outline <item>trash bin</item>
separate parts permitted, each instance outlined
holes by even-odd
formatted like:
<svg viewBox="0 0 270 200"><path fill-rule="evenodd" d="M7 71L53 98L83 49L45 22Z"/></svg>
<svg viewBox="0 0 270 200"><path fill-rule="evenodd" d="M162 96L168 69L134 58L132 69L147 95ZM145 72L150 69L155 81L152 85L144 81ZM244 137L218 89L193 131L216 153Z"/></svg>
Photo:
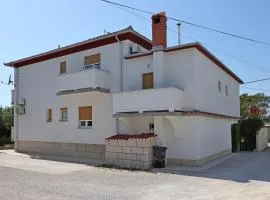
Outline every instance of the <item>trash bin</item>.
<svg viewBox="0 0 270 200"><path fill-rule="evenodd" d="M167 147L153 146L153 167L156 168L165 168L165 164L166 152Z"/></svg>

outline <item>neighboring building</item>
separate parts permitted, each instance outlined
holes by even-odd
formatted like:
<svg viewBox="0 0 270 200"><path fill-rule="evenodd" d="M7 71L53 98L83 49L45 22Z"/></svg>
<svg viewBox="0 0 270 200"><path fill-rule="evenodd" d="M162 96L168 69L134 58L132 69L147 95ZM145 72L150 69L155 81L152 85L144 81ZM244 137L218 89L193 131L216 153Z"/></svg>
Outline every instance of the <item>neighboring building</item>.
<svg viewBox="0 0 270 200"><path fill-rule="evenodd" d="M75 156L85 156L93 158L104 159L104 139L118 133L133 134L153 132L158 135L158 144L167 147L167 162L175 164L186 164L197 165L217 157L231 152L231 125L240 117L239 100L239 85L243 82L220 61L199 43L186 44L170 47L166 47L166 17L164 12L152 16L152 28L153 40L149 40L129 27L123 30L107 34L75 44L5 64L15 69L15 104L14 131L17 151L46 153Z"/></svg>

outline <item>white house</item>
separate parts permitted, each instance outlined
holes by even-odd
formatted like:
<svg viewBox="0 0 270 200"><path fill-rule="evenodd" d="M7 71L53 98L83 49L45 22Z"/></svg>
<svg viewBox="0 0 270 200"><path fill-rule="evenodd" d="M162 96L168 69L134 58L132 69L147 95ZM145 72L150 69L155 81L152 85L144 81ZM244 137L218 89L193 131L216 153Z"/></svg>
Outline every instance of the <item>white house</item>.
<svg viewBox="0 0 270 200"><path fill-rule="evenodd" d="M15 77L14 103L15 109L14 124L15 146L17 151L42 153L73 156L82 156L100 159L104 159L104 142L106 138L116 134L133 134L153 132L157 135L158 145L167 146L167 163L177 164L198 165L231 152L231 126L239 117L239 85L243 82L220 61L204 47L199 43L193 43L167 47L166 34L166 17L164 12L152 16L152 41L135 31L131 27L74 44L5 64L15 69Z"/></svg>

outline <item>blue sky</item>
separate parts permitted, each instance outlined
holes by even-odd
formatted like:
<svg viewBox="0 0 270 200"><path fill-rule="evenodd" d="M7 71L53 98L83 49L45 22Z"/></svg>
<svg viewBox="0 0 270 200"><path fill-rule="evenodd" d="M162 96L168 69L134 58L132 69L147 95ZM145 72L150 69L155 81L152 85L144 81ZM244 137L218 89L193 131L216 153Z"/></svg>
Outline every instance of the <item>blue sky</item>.
<svg viewBox="0 0 270 200"><path fill-rule="evenodd" d="M77 42L103 34L104 30L111 32L124 28L130 25L137 31L151 39L151 24L147 21L98 0L38 0L26 0L22 1L18 0L4 0L0 2L1 13L0 11L0 81L7 81L10 74L13 74L13 70L3 66L3 63L46 51L56 48L58 44L62 46ZM270 0L228 0L224 1L210 0L126 0L116 0L114 1L154 12L166 11L166 15L210 27L268 42L270 42L270 25L269 27L270 14L269 10L270 6ZM269 61L270 47L242 40L236 39L196 28L183 24L182 27L182 43L193 42L190 38L200 41L232 70L245 81L270 77L270 65ZM10 91L11 87L0 84L0 105L10 105ZM260 83L245 85L248 87L270 90L270 81L265 81ZM177 45L177 37L176 33L168 32L168 46ZM168 29L176 30L176 22L168 20ZM241 92L257 93L257 90L246 89L242 88ZM150 19L150 15L140 13L136 13L138 14ZM240 62L238 59L245 60ZM270 91L266 93L270 95Z"/></svg>

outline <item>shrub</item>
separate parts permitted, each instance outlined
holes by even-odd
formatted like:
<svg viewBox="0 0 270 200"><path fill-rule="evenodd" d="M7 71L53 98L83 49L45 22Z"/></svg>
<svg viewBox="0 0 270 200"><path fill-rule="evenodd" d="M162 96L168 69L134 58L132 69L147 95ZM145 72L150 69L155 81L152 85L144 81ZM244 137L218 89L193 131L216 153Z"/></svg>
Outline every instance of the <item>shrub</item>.
<svg viewBox="0 0 270 200"><path fill-rule="evenodd" d="M0 146L2 146L6 144L11 144L12 142L11 143L11 138L7 136L2 136L0 139Z"/></svg>
<svg viewBox="0 0 270 200"><path fill-rule="evenodd" d="M253 151L256 147L256 135L260 129L264 126L264 122L261 119L257 118L249 118L242 120L240 123L240 130L241 142L243 147L241 150L249 151Z"/></svg>

